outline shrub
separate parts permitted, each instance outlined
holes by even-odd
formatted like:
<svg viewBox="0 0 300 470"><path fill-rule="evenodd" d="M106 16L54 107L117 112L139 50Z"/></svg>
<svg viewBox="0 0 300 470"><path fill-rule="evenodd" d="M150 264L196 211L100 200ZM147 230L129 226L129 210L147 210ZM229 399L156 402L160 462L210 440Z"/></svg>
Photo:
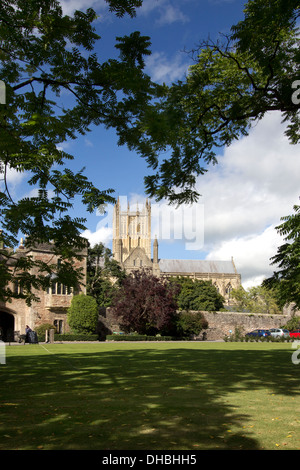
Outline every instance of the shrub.
<svg viewBox="0 0 300 470"><path fill-rule="evenodd" d="M129 333L134 331L142 335L150 335L158 333L165 334L172 334L176 317L177 304L174 299L174 287L170 285L166 280L157 277L147 270L138 270L131 273L124 280L121 287L116 293L113 299L111 311L117 322L124 332Z"/></svg>
<svg viewBox="0 0 300 470"><path fill-rule="evenodd" d="M139 334L131 335L122 335L114 334L112 335L107 335L106 338L107 341L171 341L175 339L177 340L179 338L175 338L171 336L159 336L137 335Z"/></svg>
<svg viewBox="0 0 300 470"><path fill-rule="evenodd" d="M46 330L55 329L56 329L54 325L49 323L43 323L35 328L35 330L38 336L41 337L45 337Z"/></svg>
<svg viewBox="0 0 300 470"><path fill-rule="evenodd" d="M296 329L300 328L300 317L298 316L294 316L282 327L291 331Z"/></svg>
<svg viewBox="0 0 300 470"><path fill-rule="evenodd" d="M186 336L199 335L200 332L208 327L208 324L202 312L181 312L179 316L177 321L177 325L178 331L181 336Z"/></svg>
<svg viewBox="0 0 300 470"><path fill-rule="evenodd" d="M243 328L236 326L234 332L229 335L227 335L223 338L225 342L244 342L253 341L253 338L251 338L247 336L245 336L243 332Z"/></svg>
<svg viewBox="0 0 300 470"><path fill-rule="evenodd" d="M95 332L98 320L98 308L96 300L92 297L82 294L74 296L72 300L71 305L68 310L68 323L71 329L77 333L93 333Z"/></svg>
<svg viewBox="0 0 300 470"><path fill-rule="evenodd" d="M99 339L97 334L76 334L67 333L63 334L55 334L54 337L54 341L98 341Z"/></svg>

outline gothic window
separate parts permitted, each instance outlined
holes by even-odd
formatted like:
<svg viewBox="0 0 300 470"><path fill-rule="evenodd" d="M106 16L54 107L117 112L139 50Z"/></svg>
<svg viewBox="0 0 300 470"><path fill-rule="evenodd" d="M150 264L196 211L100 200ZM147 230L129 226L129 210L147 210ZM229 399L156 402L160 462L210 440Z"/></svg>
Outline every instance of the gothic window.
<svg viewBox="0 0 300 470"><path fill-rule="evenodd" d="M231 283L228 283L226 287L226 294L230 295L230 294L232 290L232 288Z"/></svg>
<svg viewBox="0 0 300 470"><path fill-rule="evenodd" d="M123 217L121 220L121 238L125 238L126 236L126 221Z"/></svg>
<svg viewBox="0 0 300 470"><path fill-rule="evenodd" d="M133 266L137 267L141 267L142 265L142 260L139 258L137 258L133 260Z"/></svg>

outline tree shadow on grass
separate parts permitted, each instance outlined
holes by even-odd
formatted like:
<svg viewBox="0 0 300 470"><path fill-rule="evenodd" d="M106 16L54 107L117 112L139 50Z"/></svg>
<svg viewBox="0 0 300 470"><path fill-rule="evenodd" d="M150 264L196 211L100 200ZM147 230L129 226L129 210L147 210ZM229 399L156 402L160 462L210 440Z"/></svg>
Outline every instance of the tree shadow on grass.
<svg viewBox="0 0 300 470"><path fill-rule="evenodd" d="M123 349L120 345L112 348L92 348L84 352L79 348L68 354L63 353L63 349L53 349L55 353L49 354L35 346L27 348L26 355L22 353L9 358L7 366L1 370L0 399L0 449L45 449L164 450L240 449L260 449L260 444L245 428L250 418L246 413L242 414L225 400L228 394L236 391L265 389L291 397L299 394L300 379L297 368L291 363L291 352L286 349L256 350L198 349L188 347L164 349L135 347Z"/></svg>

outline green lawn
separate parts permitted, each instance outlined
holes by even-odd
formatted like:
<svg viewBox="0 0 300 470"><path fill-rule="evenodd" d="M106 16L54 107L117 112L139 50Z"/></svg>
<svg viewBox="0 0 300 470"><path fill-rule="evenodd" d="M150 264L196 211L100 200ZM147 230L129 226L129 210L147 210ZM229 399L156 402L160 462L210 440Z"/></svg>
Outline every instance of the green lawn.
<svg viewBox="0 0 300 470"><path fill-rule="evenodd" d="M116 343L15 345L6 347L6 365L0 364L0 450L31 449L163 450L264 449L300 449L300 366L292 363L292 344L254 343L165 342L161 343Z"/></svg>

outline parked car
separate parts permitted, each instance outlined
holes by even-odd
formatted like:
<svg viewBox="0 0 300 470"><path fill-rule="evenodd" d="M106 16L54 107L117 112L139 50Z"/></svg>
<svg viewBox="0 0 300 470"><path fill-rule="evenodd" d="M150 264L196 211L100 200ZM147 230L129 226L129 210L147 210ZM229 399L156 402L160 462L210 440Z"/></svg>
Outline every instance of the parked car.
<svg viewBox="0 0 300 470"><path fill-rule="evenodd" d="M285 329L275 328L269 329L271 336L276 337L283 337L288 338L289 336L289 330Z"/></svg>
<svg viewBox="0 0 300 470"><path fill-rule="evenodd" d="M256 329L246 334L246 336L261 337L271 336L269 330L263 329Z"/></svg>
<svg viewBox="0 0 300 470"><path fill-rule="evenodd" d="M296 329L298 330L294 330L289 333L290 337L295 338L300 338L300 329Z"/></svg>

